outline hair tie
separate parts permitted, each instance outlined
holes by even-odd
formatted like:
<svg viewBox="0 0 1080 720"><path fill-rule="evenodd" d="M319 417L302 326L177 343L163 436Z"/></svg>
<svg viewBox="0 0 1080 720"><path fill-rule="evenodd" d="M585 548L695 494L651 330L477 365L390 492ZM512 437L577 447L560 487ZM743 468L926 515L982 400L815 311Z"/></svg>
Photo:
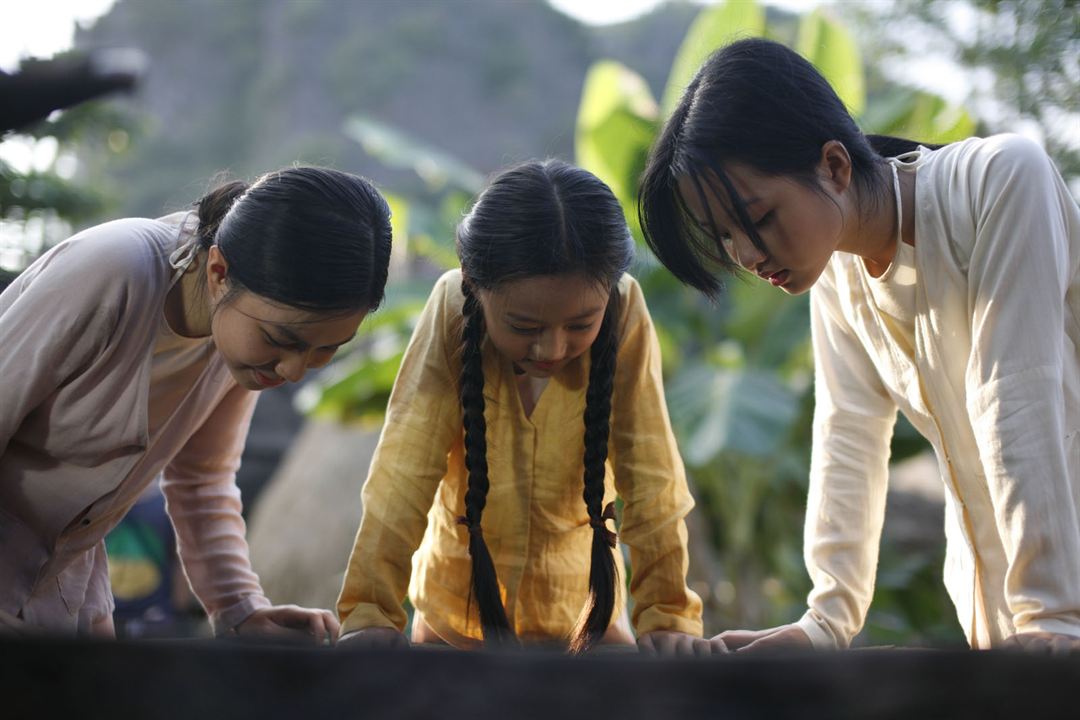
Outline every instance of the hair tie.
<svg viewBox="0 0 1080 720"><path fill-rule="evenodd" d="M482 537L482 529L480 523L474 523L465 516L459 516L457 519L457 524L466 526L470 535L477 537Z"/></svg>
<svg viewBox="0 0 1080 720"><path fill-rule="evenodd" d="M609 520L615 521L616 517L614 502L609 502L601 514L598 518L590 518L589 524L595 532L598 530L603 532L608 543L613 549L616 545L617 537L616 533L609 530L606 525L606 521Z"/></svg>
<svg viewBox="0 0 1080 720"><path fill-rule="evenodd" d="M590 519L590 526L596 529L607 529L605 523L608 520L615 520L616 518L615 510L613 502L609 502L599 517Z"/></svg>

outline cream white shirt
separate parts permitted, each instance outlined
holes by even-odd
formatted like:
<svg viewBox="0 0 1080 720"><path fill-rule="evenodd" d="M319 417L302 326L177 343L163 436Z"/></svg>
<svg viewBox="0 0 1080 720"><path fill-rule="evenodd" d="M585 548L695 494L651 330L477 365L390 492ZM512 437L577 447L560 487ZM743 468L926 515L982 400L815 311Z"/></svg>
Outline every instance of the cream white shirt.
<svg viewBox="0 0 1080 720"><path fill-rule="evenodd" d="M845 647L862 628L873 591L885 502L890 438L898 408L933 445L946 492L946 585L967 638L974 647L990 646L1017 632L1048 631L1080 636L1080 227L1080 211L1043 149L1018 135L1004 135L955 143L936 151L922 150L902 165L901 172L916 172L915 218L914 352L905 352L876 301L860 257L837 252L811 293L812 331L816 368L814 440L803 554L813 582L808 611L798 623L817 647Z"/></svg>

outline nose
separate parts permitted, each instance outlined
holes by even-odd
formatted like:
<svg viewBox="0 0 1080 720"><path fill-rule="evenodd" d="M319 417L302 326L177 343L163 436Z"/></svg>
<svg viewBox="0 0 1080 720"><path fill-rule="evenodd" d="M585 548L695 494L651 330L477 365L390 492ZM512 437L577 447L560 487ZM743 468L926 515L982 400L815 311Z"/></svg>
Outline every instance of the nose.
<svg viewBox="0 0 1080 720"><path fill-rule="evenodd" d="M282 356L275 367L275 371L277 375L292 383L298 383L304 376L308 367L310 367L309 357L309 353L297 352L289 352Z"/></svg>
<svg viewBox="0 0 1080 720"><path fill-rule="evenodd" d="M558 330L550 330L542 334L534 344L533 349L534 358L538 361L545 362L555 362L563 359L566 353L566 338L564 333Z"/></svg>
<svg viewBox="0 0 1080 720"><path fill-rule="evenodd" d="M766 259L766 254L759 249L747 235L741 233L733 236L725 242L725 248L731 257L742 267L751 272Z"/></svg>

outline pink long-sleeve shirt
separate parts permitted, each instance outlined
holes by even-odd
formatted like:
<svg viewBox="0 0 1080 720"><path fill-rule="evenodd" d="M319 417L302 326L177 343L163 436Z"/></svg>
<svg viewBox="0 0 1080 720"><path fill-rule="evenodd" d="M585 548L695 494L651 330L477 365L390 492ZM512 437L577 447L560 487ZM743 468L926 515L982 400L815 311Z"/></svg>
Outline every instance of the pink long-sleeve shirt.
<svg viewBox="0 0 1080 720"><path fill-rule="evenodd" d="M238 386L208 339L201 372L182 362L175 367L192 384L162 401L158 383L177 380L155 363L155 345L165 328L164 301L176 274L169 255L190 239L192 215L179 214L158 220L124 219L91 228L58 245L29 267L0 297L0 621L64 632L83 631L107 621L113 608L103 538L123 517L149 483L160 474L183 566L217 633L233 628L257 609L270 606L250 565L235 475L257 395Z"/></svg>

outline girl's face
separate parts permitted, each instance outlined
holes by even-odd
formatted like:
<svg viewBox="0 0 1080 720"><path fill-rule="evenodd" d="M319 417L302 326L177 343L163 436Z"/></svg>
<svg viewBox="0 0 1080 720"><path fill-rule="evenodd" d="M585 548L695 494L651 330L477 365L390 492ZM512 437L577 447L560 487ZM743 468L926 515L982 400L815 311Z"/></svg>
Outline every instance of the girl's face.
<svg viewBox="0 0 1080 720"><path fill-rule="evenodd" d="M815 169L820 191L787 177L765 175L743 164L730 163L723 166L726 174L746 205L747 211L761 238L766 252L756 247L731 210L726 192L717 181L712 188L704 186L706 210L691 178L685 176L679 180L679 190L694 218L704 227L708 228L709 212L717 228L718 238L727 254L742 267L792 295L804 293L814 284L825 268L834 251L848 249L846 217L854 217L850 186L850 164L841 144L842 157L823 149L822 163Z"/></svg>
<svg viewBox="0 0 1080 720"><path fill-rule="evenodd" d="M589 349L599 332L609 297L609 288L580 275L533 276L503 283L493 290L477 290L477 296L483 310L487 333L498 351L532 378L549 378Z"/></svg>
<svg viewBox="0 0 1080 720"><path fill-rule="evenodd" d="M240 291L224 302L228 289L223 270L223 260L215 262L215 253L220 260L220 252L214 246L208 264L209 294L214 305L210 323L214 343L237 383L248 390L258 391L301 380L308 369L321 367L327 364L340 346L352 339L367 311L326 314L293 308L276 303L249 291Z"/></svg>

